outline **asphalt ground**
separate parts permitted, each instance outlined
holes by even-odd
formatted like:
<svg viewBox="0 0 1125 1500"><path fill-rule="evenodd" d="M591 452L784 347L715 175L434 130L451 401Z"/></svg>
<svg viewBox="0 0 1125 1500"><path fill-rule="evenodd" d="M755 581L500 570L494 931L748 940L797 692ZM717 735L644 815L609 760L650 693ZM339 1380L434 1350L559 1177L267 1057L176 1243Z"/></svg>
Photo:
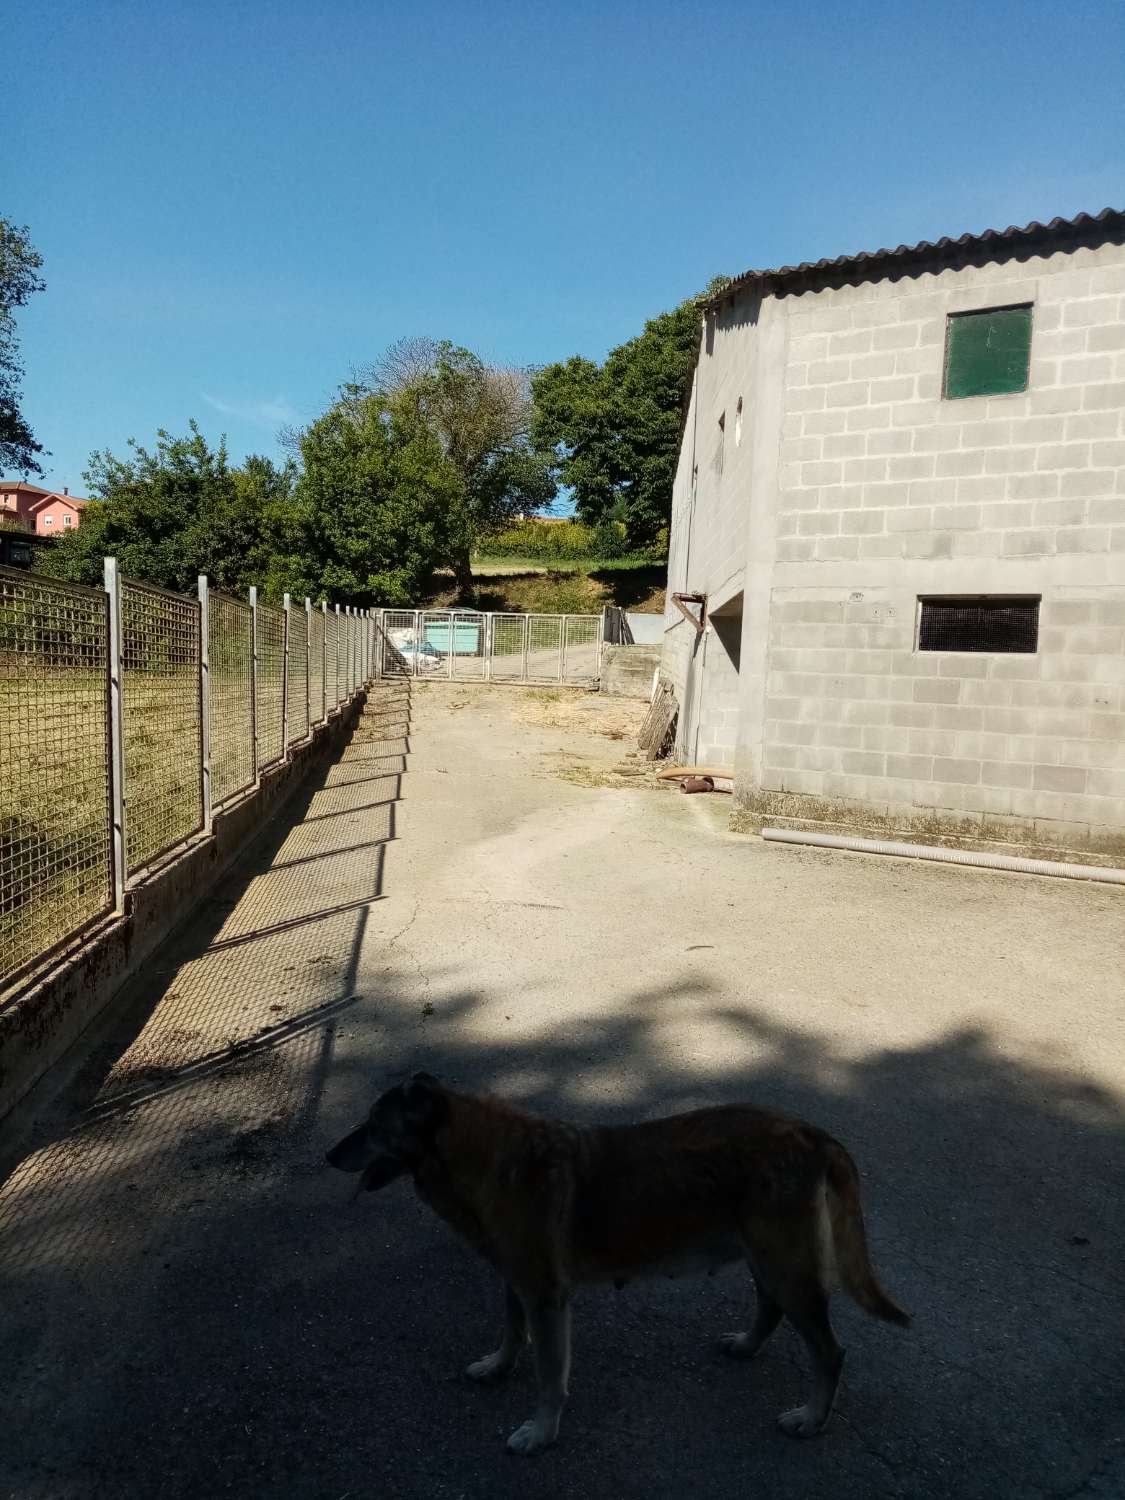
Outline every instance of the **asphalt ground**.
<svg viewBox="0 0 1125 1500"><path fill-rule="evenodd" d="M413 684L379 690L340 760L290 804L0 1141L0 1495L28 1500L100 1497L565 1497L1104 1497L1125 1495L1122 1244L1125 1215L1125 892L1105 887L772 846L725 832L726 802L603 777L626 749L613 704L591 695L558 708L521 690ZM529 1360L505 1386L478 1388L461 1372L496 1343L501 1303L493 1276L400 1184L357 1199L322 1156L382 1088L413 1066L572 1119L630 1119L741 1097L800 1112L845 1140L861 1164L874 1259L884 1284L916 1317L907 1333L866 1319L841 1296L833 1312L848 1358L836 1414L822 1437L799 1443L777 1432L775 1415L805 1399L805 1356L786 1328L751 1365L723 1361L715 1340L752 1317L752 1289L740 1271L582 1295L576 1306L572 1395L557 1447L534 1460L508 1455L503 1440L535 1404Z"/></svg>

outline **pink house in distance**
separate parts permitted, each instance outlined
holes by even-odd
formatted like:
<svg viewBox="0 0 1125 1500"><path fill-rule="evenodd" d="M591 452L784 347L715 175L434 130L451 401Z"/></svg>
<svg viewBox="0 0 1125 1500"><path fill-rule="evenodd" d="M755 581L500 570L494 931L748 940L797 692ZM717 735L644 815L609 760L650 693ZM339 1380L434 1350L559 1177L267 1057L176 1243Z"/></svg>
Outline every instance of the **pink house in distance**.
<svg viewBox="0 0 1125 1500"><path fill-rule="evenodd" d="M23 482L0 481L0 521L5 520L10 527L14 521L19 529L30 531L42 536L52 536L77 527L80 523L81 512L88 502L82 498L70 495L65 488L61 493Z"/></svg>

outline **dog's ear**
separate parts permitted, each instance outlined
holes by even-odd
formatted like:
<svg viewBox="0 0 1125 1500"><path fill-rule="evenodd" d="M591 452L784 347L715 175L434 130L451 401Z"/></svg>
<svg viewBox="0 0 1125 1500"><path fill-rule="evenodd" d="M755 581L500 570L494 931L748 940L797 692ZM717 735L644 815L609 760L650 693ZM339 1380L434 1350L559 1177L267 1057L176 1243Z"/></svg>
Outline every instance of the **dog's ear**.
<svg viewBox="0 0 1125 1500"><path fill-rule="evenodd" d="M438 1117L442 1103L441 1086L437 1079L425 1072L416 1072L403 1087L403 1111L406 1122L415 1129L423 1129L434 1123Z"/></svg>

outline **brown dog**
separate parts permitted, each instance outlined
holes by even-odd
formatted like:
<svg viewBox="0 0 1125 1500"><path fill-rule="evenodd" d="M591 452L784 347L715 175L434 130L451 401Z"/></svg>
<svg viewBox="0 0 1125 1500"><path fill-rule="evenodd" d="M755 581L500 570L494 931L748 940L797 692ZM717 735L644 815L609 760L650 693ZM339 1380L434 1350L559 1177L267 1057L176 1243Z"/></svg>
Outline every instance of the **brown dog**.
<svg viewBox="0 0 1125 1500"><path fill-rule="evenodd" d="M509 1449L531 1454L554 1442L567 1392L570 1357L569 1298L578 1285L625 1281L633 1277L711 1271L734 1260L748 1260L757 1289L757 1317L752 1331L725 1335L721 1345L730 1355L751 1358L786 1315L804 1340L815 1372L809 1403L778 1418L783 1431L809 1437L821 1429L832 1408L844 1357L828 1318L828 1294L836 1277L865 1312L904 1326L910 1319L878 1286L868 1257L857 1170L846 1149L823 1131L798 1120L745 1105L721 1106L625 1127L581 1128L533 1116L501 1102L454 1092L423 1072L378 1098L366 1121L326 1154L330 1166L362 1174L361 1187L372 1191L409 1172L422 1199L498 1269L506 1284L506 1321L500 1348L467 1368L472 1379L485 1380L510 1373L530 1337L537 1365L539 1405L534 1417L510 1435Z"/></svg>

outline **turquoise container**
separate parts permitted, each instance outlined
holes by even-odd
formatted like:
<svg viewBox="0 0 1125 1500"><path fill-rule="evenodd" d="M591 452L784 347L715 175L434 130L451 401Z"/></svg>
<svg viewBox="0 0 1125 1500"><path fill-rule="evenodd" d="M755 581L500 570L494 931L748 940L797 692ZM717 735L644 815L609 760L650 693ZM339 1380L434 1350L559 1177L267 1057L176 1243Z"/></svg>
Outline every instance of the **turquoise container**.
<svg viewBox="0 0 1125 1500"><path fill-rule="evenodd" d="M425 642L444 655L479 655L480 648L481 623L475 620L465 621L445 621L427 622L425 628Z"/></svg>

